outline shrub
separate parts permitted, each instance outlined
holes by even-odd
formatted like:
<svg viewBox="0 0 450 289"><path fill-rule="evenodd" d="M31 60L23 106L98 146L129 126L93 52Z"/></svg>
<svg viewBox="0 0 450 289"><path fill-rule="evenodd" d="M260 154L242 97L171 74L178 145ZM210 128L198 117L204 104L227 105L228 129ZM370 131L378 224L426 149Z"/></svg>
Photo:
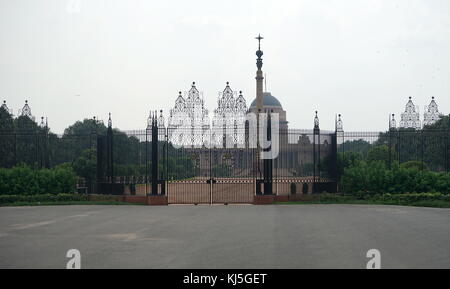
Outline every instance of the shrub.
<svg viewBox="0 0 450 289"><path fill-rule="evenodd" d="M421 170L423 168L424 170L428 170L428 166L420 161L408 161L401 164L400 167L408 169L414 169Z"/></svg>
<svg viewBox="0 0 450 289"><path fill-rule="evenodd" d="M450 202L450 194L434 193L422 193L400 194L392 194L386 193L388 194L383 194L375 196L371 199L375 201L379 200L384 202L400 204L412 204L421 202L438 201Z"/></svg>
<svg viewBox="0 0 450 289"><path fill-rule="evenodd" d="M384 162L375 161L373 162L359 162L357 165L347 168L342 176L340 185L343 191L349 193L369 193L373 194L380 193L408 193L415 192L419 193L436 192L447 194L450 190L450 175L443 173L439 173L426 170L421 171L412 165L407 167L394 165L392 169L387 169Z"/></svg>
<svg viewBox="0 0 450 289"><path fill-rule="evenodd" d="M21 165L8 169L4 168L0 168L0 195L25 195L50 194L71 193L75 191L76 180L76 176L73 170L67 166L62 166L51 169L44 169L36 170L25 165Z"/></svg>
<svg viewBox="0 0 450 289"><path fill-rule="evenodd" d="M57 202L80 201L88 201L88 195L76 194L38 194L34 195L0 195L0 205L5 204L21 202Z"/></svg>
<svg viewBox="0 0 450 289"><path fill-rule="evenodd" d="M339 194L323 194L311 195L312 199L304 201L319 203L354 204L378 204L391 205L414 206L437 207L450 208L450 194L434 193L421 193L399 194L392 194L388 193L382 194L370 194L364 193L360 194L347 194L343 195Z"/></svg>
<svg viewBox="0 0 450 289"><path fill-rule="evenodd" d="M367 159L369 162L376 161L381 161L385 164L387 165L389 161L389 148L385 145L380 145L382 146L377 146L372 148L369 150L367 155Z"/></svg>

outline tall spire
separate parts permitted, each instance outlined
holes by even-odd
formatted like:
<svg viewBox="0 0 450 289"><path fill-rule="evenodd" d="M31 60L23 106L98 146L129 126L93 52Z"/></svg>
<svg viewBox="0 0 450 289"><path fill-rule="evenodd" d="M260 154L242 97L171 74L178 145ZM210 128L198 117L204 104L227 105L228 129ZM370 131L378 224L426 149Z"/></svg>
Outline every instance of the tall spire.
<svg viewBox="0 0 450 289"><path fill-rule="evenodd" d="M437 103L435 102L435 98L433 95L432 98L431 103L427 106L425 106L424 113L424 118L423 125L431 125L438 121L440 117L440 113L439 112Z"/></svg>
<svg viewBox="0 0 450 289"><path fill-rule="evenodd" d="M12 111L10 111L6 104L6 100L4 100L3 103L0 108L3 108L7 113L12 114Z"/></svg>
<svg viewBox="0 0 450 289"><path fill-rule="evenodd" d="M32 115L30 105L29 107L28 102L29 101L25 100L25 104L21 110L19 110L19 116L25 116L29 118L34 121L35 121L35 117Z"/></svg>
<svg viewBox="0 0 450 289"><path fill-rule="evenodd" d="M259 34L256 38L258 41L258 50L256 51L257 59L257 67L258 69L256 73L256 105L258 112L263 110L263 81L264 79L262 70L261 70L263 63L262 61L263 51L261 51L261 40L264 38Z"/></svg>
<svg viewBox="0 0 450 289"><path fill-rule="evenodd" d="M258 35L258 37L254 38L258 40L258 50L256 51L257 59L257 66L258 70L261 70L263 64L262 61L263 51L261 50L261 46L260 44L262 39L264 39L264 38L260 36L262 35Z"/></svg>
<svg viewBox="0 0 450 289"><path fill-rule="evenodd" d="M399 126L402 128L410 128L419 129L421 128L420 115L418 106L415 106L413 102L412 101L412 97L410 96L408 101L406 105L404 113L401 114L401 120Z"/></svg>
<svg viewBox="0 0 450 289"><path fill-rule="evenodd" d="M314 130L319 130L319 124L318 111L315 111L314 126Z"/></svg>
<svg viewBox="0 0 450 289"><path fill-rule="evenodd" d="M112 124L111 113L109 113L108 126L108 128L112 128Z"/></svg>

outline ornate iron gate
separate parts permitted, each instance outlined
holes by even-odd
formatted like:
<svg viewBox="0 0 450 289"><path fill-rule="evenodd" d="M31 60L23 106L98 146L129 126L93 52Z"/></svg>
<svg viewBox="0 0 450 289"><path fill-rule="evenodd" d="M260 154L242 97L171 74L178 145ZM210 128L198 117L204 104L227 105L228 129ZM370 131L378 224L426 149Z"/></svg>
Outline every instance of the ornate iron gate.
<svg viewBox="0 0 450 289"><path fill-rule="evenodd" d="M207 204L211 203L211 189L209 167L209 154L204 150L198 150L192 149L180 148L178 149L174 149L169 154L169 176L167 188L168 202L172 204Z"/></svg>
<svg viewBox="0 0 450 289"><path fill-rule="evenodd" d="M336 133L321 133L317 126L313 132L297 131L279 131L279 148L253 148L254 144L249 139L246 131L239 135L231 135L232 140L231 145L227 142L229 135L223 134L219 137L209 130L179 129L159 127L155 112L150 119L146 131L130 133L133 143L137 146L121 152L114 150L116 156L122 164L121 155L134 153L137 164L130 167L136 172L141 172L139 176L122 176L112 166L118 161L113 159L113 144L122 141L123 136L119 135L117 141L113 141L112 126L110 122L106 137L99 138L97 150L98 187L105 189L100 191L110 192L117 186L117 193L136 195L167 195L169 204L210 204L253 203L254 195L277 195L284 200L298 193L336 192L336 155L337 143ZM268 158L262 159L261 152L270 153ZM123 172L125 167L116 166ZM268 139L272 134L268 130Z"/></svg>
<svg viewBox="0 0 450 289"><path fill-rule="evenodd" d="M253 169L254 153L253 149L225 149L203 148L179 148L171 154L173 166L169 167L170 173L167 187L168 201L172 204L217 204L240 203L252 203L255 192L255 173Z"/></svg>
<svg viewBox="0 0 450 289"><path fill-rule="evenodd" d="M211 171L211 185L212 191L211 198L211 203L220 203L224 204L231 203L252 203L255 192L255 170L253 169L255 162L255 150L247 148L238 149L237 147L232 149L215 149L211 150L211 155L213 163Z"/></svg>

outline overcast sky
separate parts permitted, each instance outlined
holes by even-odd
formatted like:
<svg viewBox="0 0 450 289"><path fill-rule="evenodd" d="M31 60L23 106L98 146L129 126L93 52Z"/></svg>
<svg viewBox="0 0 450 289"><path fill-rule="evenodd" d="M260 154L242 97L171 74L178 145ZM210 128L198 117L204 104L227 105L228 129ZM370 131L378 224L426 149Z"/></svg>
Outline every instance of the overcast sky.
<svg viewBox="0 0 450 289"><path fill-rule="evenodd" d="M259 33L265 38L262 42L263 58L268 90L279 99L286 111L291 128L312 128L314 111L318 109L322 129L333 129L335 113L342 113L345 131L382 130L387 128L388 113L401 113L410 95L423 114L424 106L435 96L441 112L448 114L450 105L450 0L371 0L219 1L71 0L0 0L0 96L16 114L27 99L36 118L47 115L52 131L60 133L64 128L78 120L95 116L106 121L108 112L112 112L114 125L122 130L144 128L149 110L162 109L166 112L173 106L179 90L188 90L192 81L196 81L198 89L203 92L210 113L216 106L218 94L228 80L233 90L242 90L249 105L255 96L256 47L258 42L253 38Z"/></svg>

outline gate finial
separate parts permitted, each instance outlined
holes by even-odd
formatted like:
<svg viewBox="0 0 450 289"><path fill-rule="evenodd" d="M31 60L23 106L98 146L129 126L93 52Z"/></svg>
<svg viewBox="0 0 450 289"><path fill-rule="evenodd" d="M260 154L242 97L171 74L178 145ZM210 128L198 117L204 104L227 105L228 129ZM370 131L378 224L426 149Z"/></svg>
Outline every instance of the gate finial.
<svg viewBox="0 0 450 289"><path fill-rule="evenodd" d="M319 124L318 111L315 111L314 125L314 129L319 129Z"/></svg>

